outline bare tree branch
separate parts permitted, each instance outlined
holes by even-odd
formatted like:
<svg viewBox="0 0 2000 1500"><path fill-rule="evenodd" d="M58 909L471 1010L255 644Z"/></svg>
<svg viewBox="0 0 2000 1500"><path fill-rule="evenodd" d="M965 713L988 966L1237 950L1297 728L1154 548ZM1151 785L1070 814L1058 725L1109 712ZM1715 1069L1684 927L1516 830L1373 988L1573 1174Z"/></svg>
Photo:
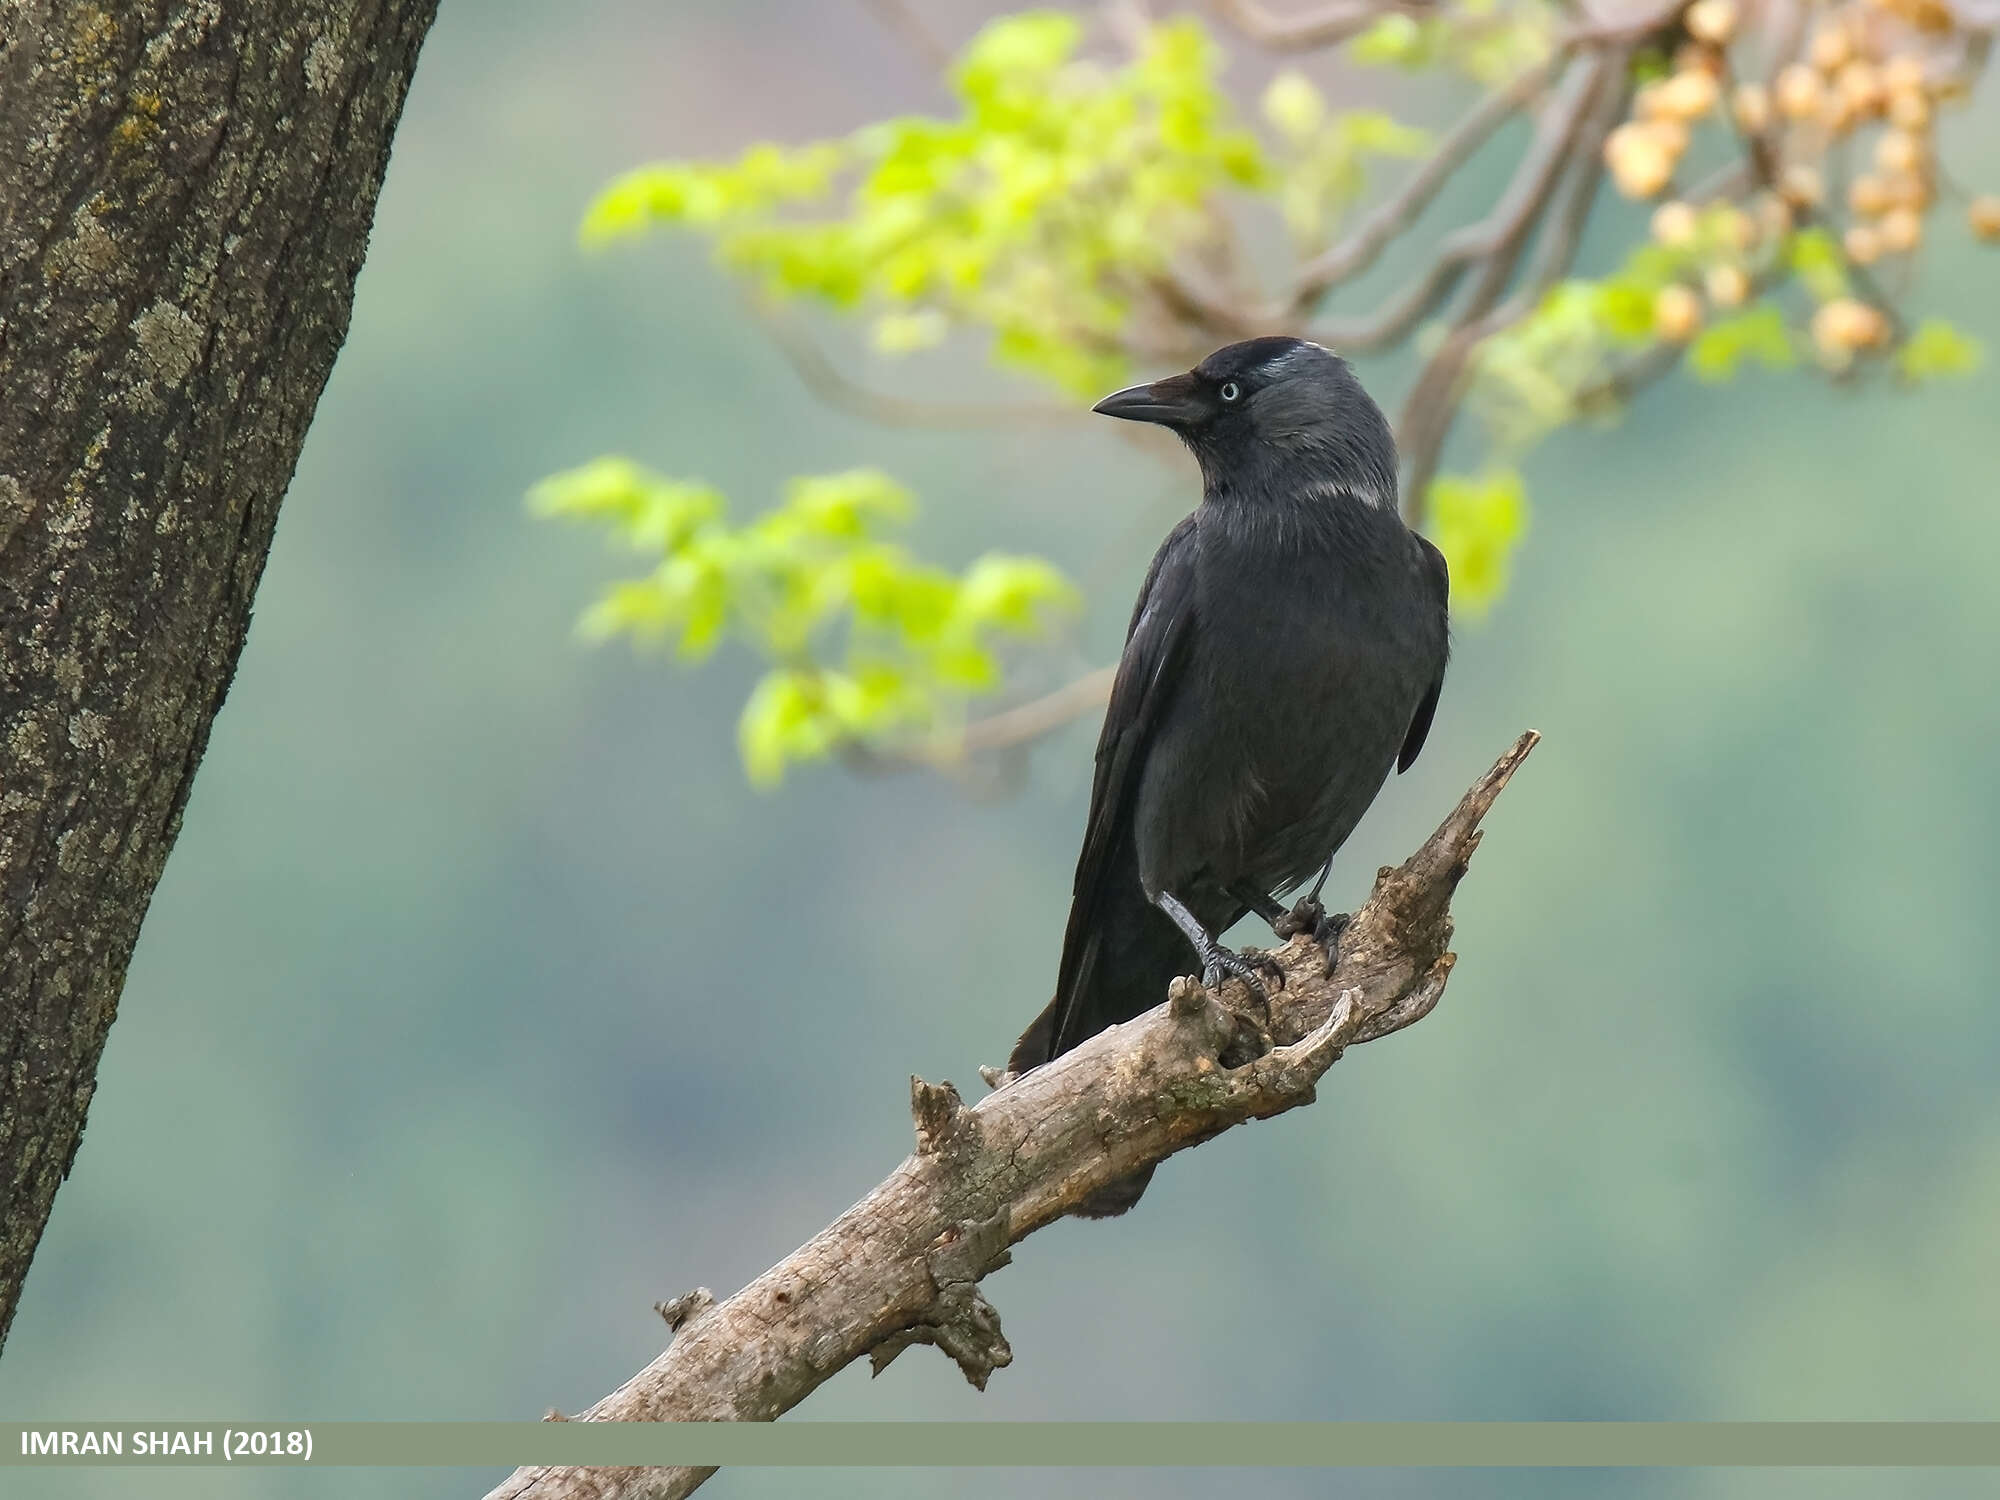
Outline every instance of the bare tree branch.
<svg viewBox="0 0 2000 1500"><path fill-rule="evenodd" d="M934 69L942 71L951 62L952 50L930 27L907 0L861 0L865 6L885 28L893 32L919 57Z"/></svg>
<svg viewBox="0 0 2000 1500"><path fill-rule="evenodd" d="M1335 321L1317 326L1313 336L1343 352L1373 352L1400 341L1452 291L1467 270L1477 263L1510 259L1532 227L1567 159L1568 152L1603 75L1603 59L1591 58L1572 67L1538 124L1537 136L1495 208L1484 218L1448 236L1431 266L1405 294L1376 316L1358 321Z"/></svg>
<svg viewBox="0 0 2000 1500"><path fill-rule="evenodd" d="M1546 60L1527 69L1505 86L1490 93L1451 129L1435 150L1395 196L1381 204L1351 236L1299 267L1288 306L1294 316L1305 314L1330 289L1368 269L1386 246L1411 227L1444 186L1510 116L1522 109L1545 88L1558 69L1578 50L1629 45L1659 32L1681 12L1683 0L1672 1L1618 22L1583 21L1564 32ZM1426 7L1377 6L1375 15L1401 9L1418 10ZM1218 7L1230 20L1237 7L1218 0Z"/></svg>
<svg viewBox="0 0 2000 1500"><path fill-rule="evenodd" d="M1185 267L1172 267L1153 279L1149 285L1164 307L1181 322L1226 339L1241 339L1276 330L1282 322L1282 312L1262 312L1245 306L1236 298L1211 286Z"/></svg>
<svg viewBox="0 0 2000 1500"><path fill-rule="evenodd" d="M1604 119L1606 94L1623 97L1616 76L1622 71L1623 51L1614 51L1577 66L1576 82L1564 104L1549 111L1528 162L1533 174L1519 180L1493 216L1492 244L1474 285L1442 345L1432 354L1408 394L1396 428L1409 470L1402 486L1404 513L1413 526L1422 521L1429 482L1457 410L1468 361L1479 342L1503 323L1492 315L1526 243L1569 165L1578 137L1589 133L1586 122ZM1595 176L1582 175L1586 193L1594 193ZM1554 241L1556 255L1563 254L1561 239Z"/></svg>
<svg viewBox="0 0 2000 1500"><path fill-rule="evenodd" d="M1603 376L1578 390L1573 398L1574 410L1583 415L1610 415L1628 403L1635 395L1663 378L1678 366L1686 351L1686 344L1660 341L1620 364Z"/></svg>
<svg viewBox="0 0 2000 1500"><path fill-rule="evenodd" d="M997 752L1020 751L1078 718L1104 707L1117 671L1115 665L1095 669L1042 696L973 721L957 732L910 744L879 746L858 739L841 744L839 754L850 769L865 773L893 773L920 769L947 772L964 772L977 757Z"/></svg>
<svg viewBox="0 0 2000 1500"><path fill-rule="evenodd" d="M1516 292L1497 308L1491 305L1511 271L1511 262L1525 238L1526 224L1506 267L1493 263L1455 328L1420 375L1406 403L1398 429L1407 471L1402 488L1404 515L1411 526L1421 526L1427 509L1428 489L1463 397L1477 349L1485 340L1530 314L1548 290L1572 267L1604 174L1601 146L1627 110L1632 92L1626 48L1611 48L1594 65L1594 103L1572 118L1572 134L1564 149L1564 176L1552 204L1546 198L1535 257Z"/></svg>
<svg viewBox="0 0 2000 1500"><path fill-rule="evenodd" d="M1329 289L1367 270L1391 242L1411 228L1447 182L1502 125L1545 88L1555 72L1560 58L1553 57L1523 72L1506 87L1488 95L1447 133L1434 152L1412 175L1397 194L1381 203L1347 238L1300 266L1289 304L1293 316L1305 315Z"/></svg>
<svg viewBox="0 0 2000 1500"><path fill-rule="evenodd" d="M1436 6L1425 0L1336 0L1290 17L1275 16L1255 0L1211 0L1211 7L1218 16L1255 44L1275 51L1309 51L1329 46L1354 36L1387 14L1422 16L1436 14Z"/></svg>
<svg viewBox="0 0 2000 1500"><path fill-rule="evenodd" d="M806 331L784 313L754 299L748 306L809 391L830 406L887 426L958 428L1002 427L1079 420L1081 412L1052 402L999 401L957 402L918 400L886 394L861 385L838 368Z"/></svg>
<svg viewBox="0 0 2000 1500"><path fill-rule="evenodd" d="M1100 707L1107 701L1116 672L1115 665L1096 669L1047 695L970 723L959 738L957 750L961 757L1027 744Z"/></svg>
<svg viewBox="0 0 2000 1500"><path fill-rule="evenodd" d="M846 1365L868 1355L878 1370L911 1343L934 1343L978 1386L1013 1357L980 1282L1009 1260L1009 1247L1061 1216L1091 1192L1239 1124L1311 1103L1320 1078L1347 1046L1386 1036L1430 1013L1451 973L1449 901L1480 838L1479 823L1538 737L1530 731L1478 781L1430 839L1399 868L1382 870L1370 898L1343 933L1332 975L1311 939L1298 937L1276 955L1286 978L1265 1016L1233 980L1219 997L1190 980L1175 981L1166 1003L1019 1078L1002 1078L995 1094L968 1108L950 1084L911 1083L917 1148L883 1183L797 1251L732 1297L712 1304L699 1291L665 1305L677 1330L667 1351L577 1420L774 1420ZM522 1468L490 1493L489 1500L680 1500L714 1472L699 1468L607 1469Z"/></svg>

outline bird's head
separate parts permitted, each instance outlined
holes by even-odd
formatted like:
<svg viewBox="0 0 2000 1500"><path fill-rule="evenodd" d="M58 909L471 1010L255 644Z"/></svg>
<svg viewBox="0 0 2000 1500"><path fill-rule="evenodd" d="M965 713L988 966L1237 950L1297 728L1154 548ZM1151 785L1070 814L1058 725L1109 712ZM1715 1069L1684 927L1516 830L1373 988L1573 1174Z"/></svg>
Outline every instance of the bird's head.
<svg viewBox="0 0 2000 1500"><path fill-rule="evenodd" d="M1194 453L1212 493L1238 493L1258 489L1287 493L1332 486L1370 505L1395 508L1397 461L1391 426L1345 361L1319 345L1289 336L1267 336L1233 344L1216 351L1190 371L1112 393L1092 408L1100 414L1162 425L1177 433Z"/></svg>

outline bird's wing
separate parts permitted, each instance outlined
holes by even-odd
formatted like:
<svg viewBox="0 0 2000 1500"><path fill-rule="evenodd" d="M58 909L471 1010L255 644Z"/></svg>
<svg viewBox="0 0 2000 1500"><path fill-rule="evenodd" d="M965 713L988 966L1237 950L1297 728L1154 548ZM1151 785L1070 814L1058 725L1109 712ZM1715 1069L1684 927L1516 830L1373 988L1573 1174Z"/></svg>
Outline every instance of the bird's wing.
<svg viewBox="0 0 2000 1500"><path fill-rule="evenodd" d="M1441 662L1438 674L1429 686L1411 722L1397 762L1398 773L1406 771L1414 762L1423 748L1437 708L1443 681L1443 667ZM1448 611L1449 576L1447 563L1441 552L1424 537L1416 537L1430 582L1434 588L1440 611Z"/></svg>
<svg viewBox="0 0 2000 1500"><path fill-rule="evenodd" d="M1029 1033L1052 1057L1079 1041L1077 1008L1090 979L1103 908L1116 880L1137 881L1129 859L1120 859L1120 844L1127 839L1131 803L1156 726L1180 679L1190 635L1195 593L1194 547L1195 519L1191 514L1168 536L1154 559L1134 609L1098 743L1092 794L1053 1003Z"/></svg>
<svg viewBox="0 0 2000 1500"><path fill-rule="evenodd" d="M1100 734L1090 808L1075 884L1079 895L1086 887L1086 877L1098 873L1127 809L1145 750L1162 710L1177 684L1194 611L1195 583L1194 555L1195 517L1190 515L1173 530L1156 554L1136 602Z"/></svg>

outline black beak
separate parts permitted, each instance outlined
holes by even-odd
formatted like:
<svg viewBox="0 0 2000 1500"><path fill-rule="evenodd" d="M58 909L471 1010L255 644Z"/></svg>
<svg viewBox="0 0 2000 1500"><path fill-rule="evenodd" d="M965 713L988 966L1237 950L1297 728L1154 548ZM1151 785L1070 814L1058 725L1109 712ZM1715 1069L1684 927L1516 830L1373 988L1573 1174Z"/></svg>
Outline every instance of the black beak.
<svg viewBox="0 0 2000 1500"><path fill-rule="evenodd" d="M1192 376L1183 374L1144 385L1128 387L1105 397L1092 408L1093 412L1122 419L1177 427L1187 424L1196 416L1195 383Z"/></svg>

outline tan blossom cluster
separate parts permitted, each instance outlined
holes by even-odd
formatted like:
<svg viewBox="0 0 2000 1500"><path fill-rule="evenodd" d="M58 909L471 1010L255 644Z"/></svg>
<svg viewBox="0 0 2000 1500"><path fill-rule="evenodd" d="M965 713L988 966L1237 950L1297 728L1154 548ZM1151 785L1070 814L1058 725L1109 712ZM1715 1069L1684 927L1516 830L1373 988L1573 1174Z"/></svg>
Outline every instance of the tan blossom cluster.
<svg viewBox="0 0 2000 1500"><path fill-rule="evenodd" d="M1616 188L1632 199L1656 199L1669 192L1695 129L1710 117L1728 122L1755 147L1755 159L1768 173L1768 189L1741 213L1739 243L1704 244L1699 275L1661 290L1655 306L1655 332L1663 339L1684 342L1700 330L1708 307L1734 308L1751 294L1742 256L1761 240L1771 244L1799 221L1827 222L1854 266L1913 253L1922 246L1941 186L1935 131L1938 110L1968 90L1957 18L1944 0L1841 0L1820 10L1799 56L1765 82L1732 83L1730 49L1743 29L1743 0L1694 0L1680 18L1686 37L1666 74L1637 90L1630 118L1607 137L1603 156ZM1888 345L1893 332L1884 312L1856 299L1836 296L1819 307L1811 330L1821 356L1837 364ZM1690 246L1696 233L1697 211L1672 199L1655 211L1652 236L1666 246ZM1973 198L1967 222L1979 239L2000 244L2000 195ZM1829 201L1829 175L1846 182Z"/></svg>
<svg viewBox="0 0 2000 1500"><path fill-rule="evenodd" d="M1754 290L1747 257L1768 237L1753 215L1732 205L1716 205L1701 211L1681 200L1668 200L1655 209L1650 226L1653 240L1671 249L1693 252L1695 282L1669 284L1656 293L1653 314L1655 336L1670 342L1687 342L1701 329L1709 307L1729 311L1748 303Z"/></svg>
<svg viewBox="0 0 2000 1500"><path fill-rule="evenodd" d="M1832 365L1844 365L1858 354L1887 346L1892 332L1888 318L1879 308L1850 297L1839 297L1823 303L1813 317L1811 328L1814 344L1822 359Z"/></svg>
<svg viewBox="0 0 2000 1500"><path fill-rule="evenodd" d="M1771 85L1749 80L1730 89L1722 110L1728 50L1742 27L1739 0L1695 0L1681 16L1687 39L1667 76L1644 85L1635 96L1632 117L1608 136L1603 154L1617 188L1630 198L1655 198L1667 190L1689 145L1690 133L1704 118L1725 113L1740 132L1766 140L1777 155L1776 189L1794 209L1825 210L1827 148L1864 132L1865 167L1849 184L1846 207L1853 217L1845 247L1860 265L1918 249L1938 188L1934 127L1938 106L1964 94L1966 85L1955 60L1954 17L1941 0L1854 0L1829 8L1812 29L1801 57L1778 71ZM1972 203L1968 221L1982 239L2000 239L2000 198L1980 197Z"/></svg>
<svg viewBox="0 0 2000 1500"><path fill-rule="evenodd" d="M1681 51L1669 76L1647 83L1635 96L1632 118L1609 134L1603 147L1605 162L1618 189L1628 197L1651 198L1665 190L1689 145L1691 130L1716 111L1722 98L1723 53L1740 22L1737 0L1696 0L1684 14L1684 25L1691 39Z"/></svg>
<svg viewBox="0 0 2000 1500"><path fill-rule="evenodd" d="M1849 259L1860 266L1915 251L1924 241L1926 217L1936 201L1938 181L1934 128L1937 108L1957 91L1947 63L1934 55L1931 0L1872 0L1831 11L1811 34L1804 58L1779 72L1774 104L1786 125L1783 148L1793 164L1812 169L1834 143L1852 140L1865 152L1861 169L1848 184L1845 206L1850 219L1842 240Z"/></svg>

